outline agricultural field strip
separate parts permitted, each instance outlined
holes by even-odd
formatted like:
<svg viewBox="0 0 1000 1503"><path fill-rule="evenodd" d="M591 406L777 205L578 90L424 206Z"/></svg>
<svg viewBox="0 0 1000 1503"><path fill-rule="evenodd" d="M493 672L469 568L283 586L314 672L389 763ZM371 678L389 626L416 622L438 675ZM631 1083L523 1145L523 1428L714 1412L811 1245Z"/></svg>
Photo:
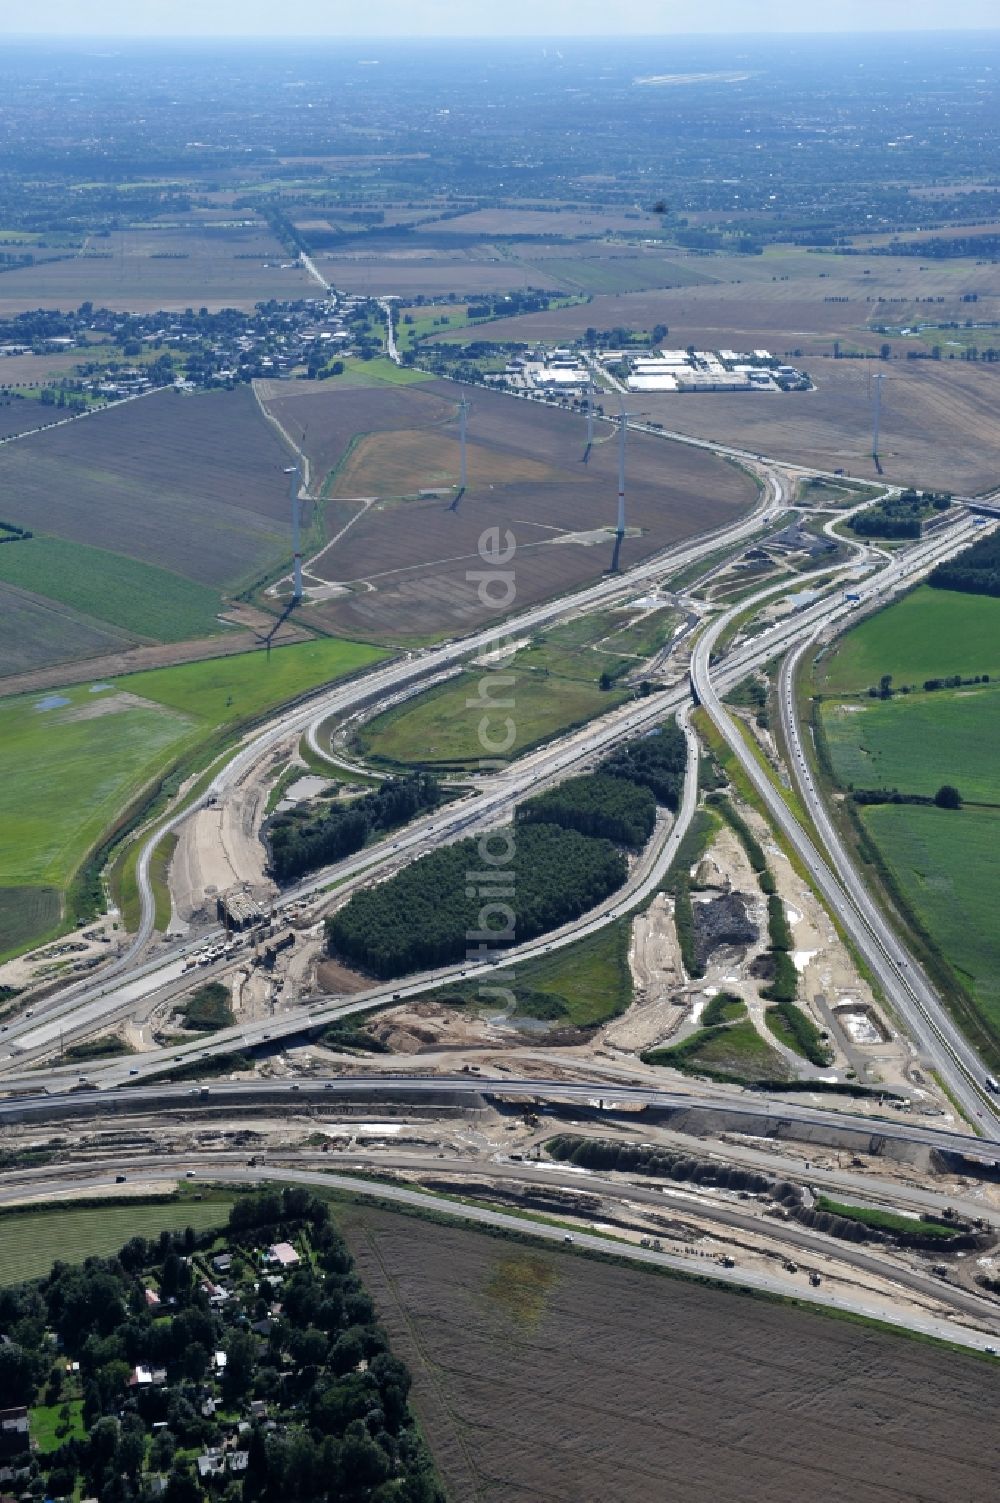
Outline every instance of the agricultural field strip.
<svg viewBox="0 0 1000 1503"><path fill-rule="evenodd" d="M446 1212L450 1209L463 1220L493 1226L550 1241L564 1242L564 1227L530 1221L513 1214L450 1200L445 1196L389 1184L367 1184L362 1178L287 1167L277 1171L236 1165L199 1154L199 1170L219 1184L295 1183L388 1200L424 1211L430 1207ZM737 1287L747 1287L778 1295L794 1294L796 1299L884 1321L888 1318L883 1308L804 1287L768 1272L712 1265L712 1276ZM902 1328L982 1351L990 1344L993 1332L973 1329L953 1322L894 1309L889 1322ZM32 1183L46 1199L82 1187L75 1174L92 1174L88 1188L114 1191L113 1176L108 1175L106 1164L73 1165L74 1180L67 1188L66 1171L49 1171L48 1183ZM616 1254L640 1264L687 1273L695 1271L689 1258L644 1247L615 1238L611 1244ZM607 1254L609 1246L608 1238L573 1229L574 1243L582 1249ZM143 1169L144 1180L176 1183L177 1169Z"/></svg>
<svg viewBox="0 0 1000 1503"><path fill-rule="evenodd" d="M687 701L686 689L658 703L646 701L613 714L601 732L592 725L559 742L554 766L551 748L544 748L520 765L515 776L470 811L461 803L449 813L429 815L396 842L398 854L395 859L377 846L289 890L284 900L290 902L323 889L338 874L337 899L347 896L352 886L369 879L371 866L385 862L389 869L447 837L465 834L473 827L487 827L502 819L507 808L545 781L557 781L582 760L588 760L599 748L662 717L666 711ZM771 658L787 636L794 639L831 608L829 600L820 600L806 612L773 629L762 646L758 638L723 670L727 687L738 680L749 668ZM454 966L361 995L347 1005L335 1002L310 1011L310 1021L330 1021L401 996L415 995L459 974ZM586 916L557 937L550 936L512 953L511 958L528 959L571 942L608 920L616 912L623 895L612 895L598 919ZM204 1057L225 1047L225 1040L247 1042L262 1029L242 1028L215 1037L211 1046L192 1045L168 1052L172 1059L188 1053ZM51 1046L56 1027L52 1023L36 1025L18 1040L23 1048L43 1051ZM94 1014L84 1006L78 1016L87 1016L82 1028L94 1027L115 1005L113 996ZM292 1022L263 1030L270 1037L297 1030ZM158 1067L152 1057L132 1065L144 1074ZM787 582L761 592L765 598L788 587ZM428 842L430 820L436 820L434 843ZM487 974L488 967L472 967L466 974ZM178 981L177 974L166 977L168 987ZM135 997L131 988L124 1006L130 1006ZM835 573L844 566L836 565L824 572ZM155 978L151 977L149 991L153 991Z"/></svg>
<svg viewBox="0 0 1000 1503"><path fill-rule="evenodd" d="M976 1054L959 1031L936 993L881 913L852 864L815 783L806 759L794 687L794 675L811 640L807 638L787 656L779 684L779 701L793 777L834 868L844 878L842 887L756 766L751 771L745 746L740 758L773 813L780 814L780 822L829 902L839 913L873 966L888 996L894 1000L918 1042L937 1061L952 1091L972 1122L982 1121L994 1134L1000 1129L1000 1116L982 1088L987 1073ZM721 718L729 722L732 735L738 735L720 704ZM720 719L713 717L725 735Z"/></svg>
<svg viewBox="0 0 1000 1503"><path fill-rule="evenodd" d="M99 417L105 412L138 401L143 398L159 394L161 389L153 388L147 391L140 392L112 401L104 402L101 406L90 408L85 411L49 420L34 427L0 437L0 447L61 427L86 419Z"/></svg>

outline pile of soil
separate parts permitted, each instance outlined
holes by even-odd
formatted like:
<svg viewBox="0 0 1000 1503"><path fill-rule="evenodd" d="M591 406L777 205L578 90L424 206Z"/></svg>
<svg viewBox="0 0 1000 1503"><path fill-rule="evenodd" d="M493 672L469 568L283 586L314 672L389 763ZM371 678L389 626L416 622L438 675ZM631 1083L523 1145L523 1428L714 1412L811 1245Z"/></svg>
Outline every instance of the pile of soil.
<svg viewBox="0 0 1000 1503"><path fill-rule="evenodd" d="M696 959L704 966L711 955L722 946L750 947L759 940L759 929L748 917L748 900L742 893L734 892L722 895L705 903L694 903L693 908L694 948Z"/></svg>

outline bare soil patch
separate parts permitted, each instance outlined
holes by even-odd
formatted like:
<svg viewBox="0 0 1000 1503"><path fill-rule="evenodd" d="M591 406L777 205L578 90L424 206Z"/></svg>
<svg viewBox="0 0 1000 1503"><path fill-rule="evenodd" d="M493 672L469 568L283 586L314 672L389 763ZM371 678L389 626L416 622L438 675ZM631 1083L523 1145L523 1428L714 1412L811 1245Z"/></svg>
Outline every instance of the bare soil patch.
<svg viewBox="0 0 1000 1503"><path fill-rule="evenodd" d="M397 387L338 388L334 382L319 389L291 387L274 383L258 384L258 391L268 410L309 457L315 490L320 490L327 476L342 463L353 440L360 435L429 428L446 422L456 411L461 391L431 394L427 389L432 383ZM338 486L339 494L363 494L346 491Z"/></svg>
<svg viewBox="0 0 1000 1503"><path fill-rule="evenodd" d="M809 1498L816 1503L988 1503L1000 1493L1000 1455L995 1418L1000 1389L999 1373L976 1359L797 1309L638 1270L613 1267L559 1250L530 1246L366 1207L350 1207L337 1215L395 1350L415 1376L411 1399L454 1503L591 1503L642 1503L674 1496L698 1503L734 1498L753 1503Z"/></svg>

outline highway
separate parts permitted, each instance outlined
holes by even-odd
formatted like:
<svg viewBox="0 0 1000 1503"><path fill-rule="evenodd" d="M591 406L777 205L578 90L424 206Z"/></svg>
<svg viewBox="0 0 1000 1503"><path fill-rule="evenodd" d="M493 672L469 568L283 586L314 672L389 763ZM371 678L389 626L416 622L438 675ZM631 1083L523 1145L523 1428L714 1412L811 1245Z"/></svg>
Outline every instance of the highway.
<svg viewBox="0 0 1000 1503"><path fill-rule="evenodd" d="M196 796L191 796L142 836L136 871L141 907L139 926L122 953L102 966L98 976L71 983L33 1011L56 1026L48 1038L49 1045L70 1033L69 1015L113 1015L115 1007L96 1005L115 994L121 1007L180 977L185 957L214 938L211 932L174 945L150 962L142 959L155 930L155 901L149 868L157 845L209 800L221 801L265 757L288 738L313 732L333 715L341 716L372 700L381 701L448 666L479 655L498 642L631 595L665 572L677 572L716 550L721 540L736 546L758 533L762 517L782 496L781 481L774 477L755 510L732 526L701 536L696 542L657 554L619 575L610 575L572 595L534 607L514 618L459 640L393 661L362 676L321 691L275 717L265 728L249 735ZM401 861L420 853L424 838L436 830L465 833L473 820L480 826L492 807L483 801L472 814L453 805L439 815L416 822L397 842ZM327 869L282 895L279 910L386 858L388 841L359 854L355 864ZM656 695L639 703L633 717L610 727L605 741L591 728L593 750L654 721L681 702ZM538 779L537 764L522 761L512 771L509 786L497 785L496 810L509 805ZM587 729L561 753L548 750L555 774L586 757ZM24 1030L23 1021L6 1031L11 1042ZM110 985L119 976L126 978L119 987ZM483 782L481 800L490 797Z"/></svg>
<svg viewBox="0 0 1000 1503"><path fill-rule="evenodd" d="M503 773L482 781L479 792L420 818L393 840L387 839L299 883L282 896L283 907L316 895L335 882L338 903L376 876L383 878L433 847L504 822L518 801L587 764L617 741L636 735L688 702L687 686L636 701L529 754ZM124 1015L142 998L152 1005L186 989L184 957L213 940L212 932L174 946L168 956L130 972L121 983L109 984L109 967L88 986L67 989L37 1016L8 1024L2 1044L10 1053L0 1057L0 1071L10 1080L36 1058ZM654 838L625 886L599 907L557 932L505 952L510 964L521 963L593 933L612 918L647 899L662 880L694 810L694 778L690 775L680 816L662 849ZM834 593L762 631L711 671L715 688L725 692L753 668L849 609ZM207 1043L197 1040L166 1050L146 1051L132 1062L131 1071L141 1076L214 1053L271 1042L301 1032L304 1017L299 1013L220 1031ZM347 1002L340 998L316 998L309 1005L308 1020L316 1026L389 1002L411 998L450 981L486 978L491 966L455 964L364 991ZM890 559L882 575L868 580L866 590L882 592L962 544L971 523L961 518L948 532L925 546ZM745 600L716 620L700 640L693 662L709 657L715 640L748 605ZM760 590L751 603L759 604L792 588L788 581ZM811 580L856 570L856 564L840 564L807 576ZM696 767L697 747L685 719L689 748L689 774ZM103 1081L115 1068L110 1065L91 1068L89 1077ZM238 962L238 957L205 971L205 980ZM73 1072L56 1066L50 1073L54 1083Z"/></svg>
<svg viewBox="0 0 1000 1503"><path fill-rule="evenodd" d="M318 1104L328 1108L396 1101L477 1105L484 1098L546 1106L570 1103L610 1117L621 1108L647 1107L739 1121L756 1137L771 1137L784 1125L831 1131L871 1145L896 1142L963 1156L990 1167L1000 1162L1000 1137L975 1137L947 1128L930 1127L909 1121L904 1114L865 1115L848 1107L833 1114L803 1091L782 1102L738 1087L708 1086L694 1082L686 1089L595 1076L584 1080L482 1073L420 1074L410 1071L346 1075L243 1079L221 1078L194 1085L167 1081L128 1084L128 1060L114 1062L113 1089L62 1088L45 1093L43 1074L34 1075L31 1093L0 1098L0 1127L36 1123L40 1125L98 1116L125 1119L166 1112L247 1109L279 1106L302 1108Z"/></svg>
<svg viewBox="0 0 1000 1503"><path fill-rule="evenodd" d="M806 868L828 906L874 972L884 992L929 1060L935 1062L951 1094L971 1120L995 1137L1000 1130L1000 1114L983 1087L987 1073L970 1045L958 1032L929 982L900 944L890 925L879 911L836 837L828 850L838 876L820 853L760 764L720 699L711 669L712 646L742 608L735 607L713 622L697 641L692 658L692 679L700 701L738 760L772 818ZM893 557L877 578L866 583L868 594L877 586L880 601L919 572L968 543L974 535L971 520ZM812 787L806 806L825 844L831 825ZM801 774L806 767L801 741L795 740L794 764ZM830 612L828 626L848 613L846 604ZM786 681L782 693L782 707L786 717L791 691ZM797 738L797 726L790 733Z"/></svg>
<svg viewBox="0 0 1000 1503"><path fill-rule="evenodd" d="M630 703L528 754L503 773L481 780L478 793L415 820L408 828L298 883L281 897L284 908L336 884L337 903L377 876L382 878L434 847L506 821L517 802L588 764L619 741L639 734L690 702L688 685ZM9 1024L1 1043L17 1057L0 1058L0 1074L23 1068L32 1059L124 1014L142 997L153 1003L185 989L184 957L222 935L221 929L173 946L169 956L130 972L126 980L109 986L107 969L88 987L61 993L40 1015ZM690 775L679 817L659 861L654 839L625 886L597 908L561 930L505 952L510 964L521 963L592 933L609 919L645 900L661 881L694 809L694 778ZM312 1000L308 1016L315 1023L329 1022L363 1009L410 997L447 982L486 976L490 966L455 964L365 991L346 1003L340 998ZM774 625L727 658L715 676L725 690L838 608L837 600L824 598ZM207 1053L270 1041L302 1031L302 1013L217 1032L209 1045L197 1040L166 1051L146 1052L132 1066L142 1076ZM198 979L210 979L235 963L231 960L207 969ZM689 746L689 771L693 773L697 757L695 742L685 723ZM758 599L790 589L788 582L762 591ZM109 1067L96 1067L89 1074L101 1080ZM826 574L842 572L844 565L834 565Z"/></svg>
<svg viewBox="0 0 1000 1503"><path fill-rule="evenodd" d="M734 1266L641 1246L619 1235L595 1234L571 1224L552 1224L396 1184L374 1183L362 1177L283 1165L274 1167L234 1165L229 1158L200 1154L197 1175L211 1183L247 1186L276 1182L337 1191L421 1211L449 1214L475 1226L495 1227L530 1238L558 1244L568 1253L582 1251L615 1256L650 1267L667 1269L693 1277L705 1277L736 1288L747 1288L873 1319L982 1352L994 1352L996 1313L975 1297L864 1252L839 1244L815 1246L805 1240L794 1245L879 1277L892 1279L901 1289L953 1305L955 1316L949 1320L864 1298L839 1295L782 1270ZM49 1205L54 1199L116 1192L115 1176L101 1163L51 1171L25 1179L20 1187L7 1185L2 1198L43 1199ZM603 1181L593 1184L589 1176L577 1187L615 1195L619 1198L669 1208L662 1194L651 1189ZM135 1163L143 1184L174 1184L181 1172L177 1166L160 1167L155 1160ZM751 1223L754 1232L767 1234L767 1223L720 1210L714 1218L731 1227ZM789 1228L783 1223L772 1231L783 1240ZM975 1329L962 1321L976 1319L987 1328Z"/></svg>

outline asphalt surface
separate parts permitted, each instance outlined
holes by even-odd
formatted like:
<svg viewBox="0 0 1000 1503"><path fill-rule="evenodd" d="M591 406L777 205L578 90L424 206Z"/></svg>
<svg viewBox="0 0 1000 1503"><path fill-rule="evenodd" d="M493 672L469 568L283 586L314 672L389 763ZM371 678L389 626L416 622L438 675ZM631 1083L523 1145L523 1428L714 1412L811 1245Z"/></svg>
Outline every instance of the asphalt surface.
<svg viewBox="0 0 1000 1503"><path fill-rule="evenodd" d="M427 1075L392 1073L261 1079L212 1079L194 1084L160 1081L128 1084L128 1056L104 1089L83 1086L45 1091L41 1071L32 1076L34 1089L0 1099L0 1125L36 1122L42 1124L94 1115L127 1118L179 1110L214 1110L260 1106L352 1105L382 1101L481 1104L483 1097L530 1105L574 1104L612 1117L619 1109L645 1106L740 1120L756 1137L767 1138L788 1125L823 1131L858 1135L873 1153L892 1141L963 1155L993 1167L1000 1162L1000 1138L981 1137L915 1123L886 1106L883 1115L873 1116L849 1110L833 1112L820 1101L821 1091L796 1094L791 1100L776 1100L741 1088L701 1087L693 1081L687 1090L608 1079L576 1080L476 1072Z"/></svg>

